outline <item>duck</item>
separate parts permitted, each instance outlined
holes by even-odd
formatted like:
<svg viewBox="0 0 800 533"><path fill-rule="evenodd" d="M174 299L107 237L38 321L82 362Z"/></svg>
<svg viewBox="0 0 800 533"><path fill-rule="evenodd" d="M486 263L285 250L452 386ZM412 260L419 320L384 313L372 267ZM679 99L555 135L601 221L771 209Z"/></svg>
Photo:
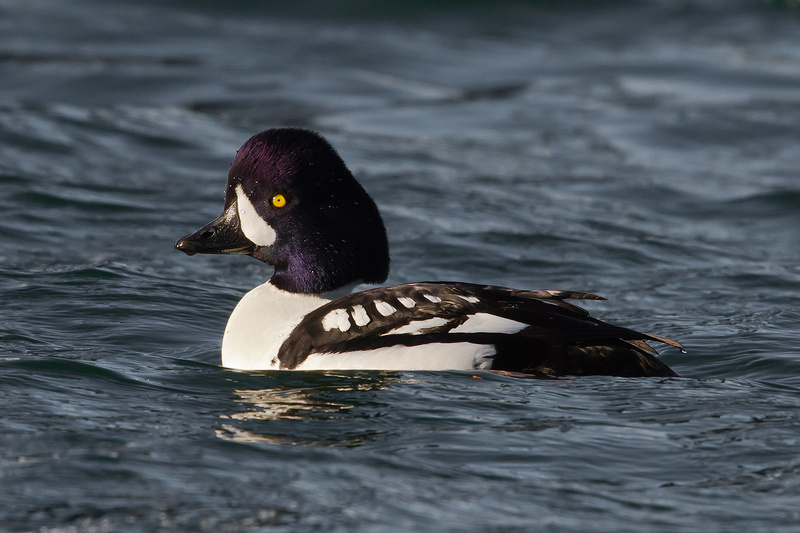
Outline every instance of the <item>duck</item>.
<svg viewBox="0 0 800 533"><path fill-rule="evenodd" d="M548 378L594 375L629 377L674 377L678 375L658 357L650 341L682 348L676 341L603 322L569 300L603 300L599 295L566 290L529 290L462 282L429 281L379 287L388 278L390 261L387 233L377 206L330 143L315 131L298 128L272 128L253 135L237 152L228 173L222 216L177 240L174 248L189 255L200 254L248 255L273 267L270 279L246 293L232 311L223 334L221 353L223 367L241 370L375 370L403 371L442 370L489 371ZM375 287L351 293L352 288L364 284Z"/></svg>

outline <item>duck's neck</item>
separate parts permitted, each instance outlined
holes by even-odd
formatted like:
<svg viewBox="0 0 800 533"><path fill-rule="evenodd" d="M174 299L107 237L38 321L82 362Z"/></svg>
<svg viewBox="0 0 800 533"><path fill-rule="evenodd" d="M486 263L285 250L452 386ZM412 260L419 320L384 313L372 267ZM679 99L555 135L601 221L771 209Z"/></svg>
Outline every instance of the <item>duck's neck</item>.
<svg viewBox="0 0 800 533"><path fill-rule="evenodd" d="M244 370L257 369L278 368L277 354L281 345L306 314L331 300L317 295L291 292L278 288L269 281L248 292L239 302L228 320L222 344L222 366Z"/></svg>

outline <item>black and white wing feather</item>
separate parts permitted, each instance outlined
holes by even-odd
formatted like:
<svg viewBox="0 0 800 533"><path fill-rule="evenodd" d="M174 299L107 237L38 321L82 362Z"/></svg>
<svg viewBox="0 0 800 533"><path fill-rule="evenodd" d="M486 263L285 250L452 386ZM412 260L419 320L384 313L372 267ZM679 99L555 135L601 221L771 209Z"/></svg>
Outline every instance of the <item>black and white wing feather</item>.
<svg viewBox="0 0 800 533"><path fill-rule="evenodd" d="M655 352L645 341L659 341L675 346L679 344L671 340L608 324L594 318L581 308L570 303L566 299L603 299L593 294L569 291L529 291L464 283L426 282L371 289L338 298L310 312L292 332L278 351L280 368L294 369L312 354L337 354L394 347L447 343L467 343L491 347L491 360L482 367L546 376L603 374L625 376L675 376L674 372L654 356ZM437 357L434 349L429 357Z"/></svg>

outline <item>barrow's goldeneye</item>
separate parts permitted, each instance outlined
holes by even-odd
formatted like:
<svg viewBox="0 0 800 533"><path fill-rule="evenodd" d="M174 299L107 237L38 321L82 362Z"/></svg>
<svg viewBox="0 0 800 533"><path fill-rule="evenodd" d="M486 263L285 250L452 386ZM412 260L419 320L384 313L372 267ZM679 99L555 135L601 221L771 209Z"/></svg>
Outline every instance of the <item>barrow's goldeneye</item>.
<svg viewBox="0 0 800 533"><path fill-rule="evenodd" d="M229 170L223 215L177 242L175 248L189 254L248 254L274 267L272 278L244 295L229 318L222 344L222 365L239 369L368 369L405 370L488 369L545 376L578 375L677 376L667 365L660 361L646 341L657 341L679 347L674 341L601 322L565 299L602 299L592 294L571 291L527 290L453 282L428 282L376 288L328 300L324 295L357 283L378 284L386 280L389 269L389 249L385 228L375 203L356 180L332 146L317 133L301 129L269 129L250 138L237 153Z"/></svg>

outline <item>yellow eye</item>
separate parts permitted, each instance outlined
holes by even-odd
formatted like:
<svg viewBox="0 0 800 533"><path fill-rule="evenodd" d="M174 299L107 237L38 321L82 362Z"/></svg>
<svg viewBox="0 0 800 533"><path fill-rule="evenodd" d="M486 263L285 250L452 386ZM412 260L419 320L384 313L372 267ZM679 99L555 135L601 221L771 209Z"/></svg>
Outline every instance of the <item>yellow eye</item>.
<svg viewBox="0 0 800 533"><path fill-rule="evenodd" d="M284 195L280 194L276 194L272 197L271 201L272 205L277 208L281 208L285 206L287 202L287 201Z"/></svg>

